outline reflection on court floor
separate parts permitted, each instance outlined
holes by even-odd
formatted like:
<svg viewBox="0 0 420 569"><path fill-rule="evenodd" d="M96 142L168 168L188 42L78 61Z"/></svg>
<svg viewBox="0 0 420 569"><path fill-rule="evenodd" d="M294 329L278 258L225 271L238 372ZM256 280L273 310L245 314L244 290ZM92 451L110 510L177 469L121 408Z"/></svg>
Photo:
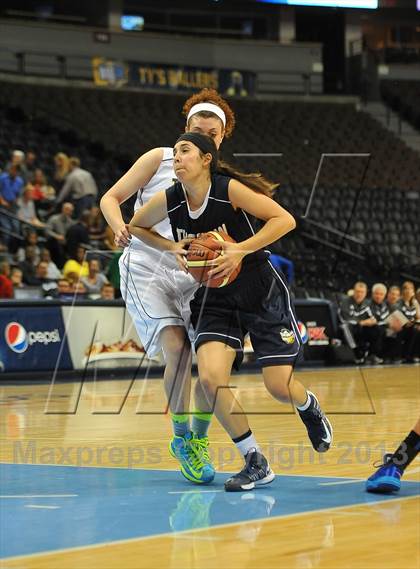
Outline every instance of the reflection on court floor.
<svg viewBox="0 0 420 569"><path fill-rule="evenodd" d="M193 486L181 478L178 472L165 470L149 470L114 468L70 467L62 466L2 464L0 468L1 490L0 507L2 512L1 557L7 557L63 549L211 527L218 525L287 516L353 505L370 505L374 507L384 502L397 502L420 494L420 483L405 481L399 496L376 496L364 493L364 479L279 475L270 486L246 493L225 493L222 486L228 474L218 474L213 485L199 487Z"/></svg>

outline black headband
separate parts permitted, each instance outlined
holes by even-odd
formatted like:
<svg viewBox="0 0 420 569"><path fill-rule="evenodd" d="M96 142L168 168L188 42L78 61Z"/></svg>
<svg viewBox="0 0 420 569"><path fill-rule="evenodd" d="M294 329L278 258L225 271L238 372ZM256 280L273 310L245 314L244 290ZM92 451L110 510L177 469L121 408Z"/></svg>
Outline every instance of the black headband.
<svg viewBox="0 0 420 569"><path fill-rule="evenodd" d="M213 139L205 135L199 133L193 132L189 132L181 135L176 142L177 143L183 141L188 141L192 143L197 147L205 154L210 153L212 156L212 160L210 166L211 173L212 172L216 171L218 160L218 151Z"/></svg>

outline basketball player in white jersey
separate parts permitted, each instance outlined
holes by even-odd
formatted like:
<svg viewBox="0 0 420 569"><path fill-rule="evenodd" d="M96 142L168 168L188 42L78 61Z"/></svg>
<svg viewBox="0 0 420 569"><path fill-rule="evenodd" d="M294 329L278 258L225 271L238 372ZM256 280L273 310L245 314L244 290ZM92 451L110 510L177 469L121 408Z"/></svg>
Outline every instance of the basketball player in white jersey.
<svg viewBox="0 0 420 569"><path fill-rule="evenodd" d="M121 204L137 192L135 211L146 203L156 192L168 189L176 178L173 168L173 148L154 148L141 156L128 171L101 199L101 210L115 234L115 244L126 249L120 259L121 293L148 356L152 357L163 350L165 361L164 383L172 418L174 433L169 449L171 454L179 460L182 474L191 481L197 483L210 483L216 474L209 458L207 433L213 414L199 410L208 408L207 399L198 381L195 392L195 410L192 415L191 432L189 417L191 382L191 349L188 333L190 311L189 302L198 286L191 276L180 271L174 255L164 254L130 235L121 213ZM224 137L230 137L235 124L234 114L225 100L214 90L205 89L186 100L183 111L187 118L185 131L196 132L210 136L218 148ZM152 229L166 239L173 239L169 221L167 218ZM179 246L181 251L185 243L180 241Z"/></svg>

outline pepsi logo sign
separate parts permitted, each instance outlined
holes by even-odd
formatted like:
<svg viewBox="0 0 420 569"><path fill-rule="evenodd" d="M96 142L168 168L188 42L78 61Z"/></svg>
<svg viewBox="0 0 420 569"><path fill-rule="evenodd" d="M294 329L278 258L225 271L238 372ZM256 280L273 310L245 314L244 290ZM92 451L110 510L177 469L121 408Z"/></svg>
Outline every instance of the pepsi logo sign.
<svg viewBox="0 0 420 569"><path fill-rule="evenodd" d="M10 349L17 353L21 353L25 352L28 347L28 342L27 331L23 326L16 322L11 322L6 326L5 333L5 339L7 344Z"/></svg>
<svg viewBox="0 0 420 569"><path fill-rule="evenodd" d="M5 339L8 346L11 350L19 354L24 352L31 346L36 343L42 344L45 346L51 343L56 343L61 341L58 329L56 329L49 331L31 331L27 332L25 328L20 324L16 322L10 322L5 329Z"/></svg>
<svg viewBox="0 0 420 569"><path fill-rule="evenodd" d="M300 321L298 321L298 327L302 342L304 344L308 342L308 332L306 326Z"/></svg>

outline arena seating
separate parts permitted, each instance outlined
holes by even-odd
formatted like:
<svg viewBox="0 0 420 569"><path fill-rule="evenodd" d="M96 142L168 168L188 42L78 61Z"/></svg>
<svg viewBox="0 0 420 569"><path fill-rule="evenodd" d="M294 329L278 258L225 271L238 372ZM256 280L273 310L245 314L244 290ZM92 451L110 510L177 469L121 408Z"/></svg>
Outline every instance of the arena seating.
<svg viewBox="0 0 420 569"><path fill-rule="evenodd" d="M381 93L382 97L386 103L388 105L416 128L420 130L420 81L394 81L388 80L381 82Z"/></svg>
<svg viewBox="0 0 420 569"><path fill-rule="evenodd" d="M277 252L296 261L296 285L319 290L340 290L344 283L366 276L366 265L370 267L372 280L385 279L393 273L418 271L418 259L420 227L420 179L419 156L367 114L348 104L301 103L236 99L231 101L238 121L233 138L224 142L222 156L246 171L258 170L280 183L275 197L300 219L298 231L278 244ZM11 148L35 148L46 173L52 170L52 156L58 151L79 155L85 167L93 172L102 194L140 154L155 146L171 146L185 123L180 111L186 96L154 93L73 87L63 87L17 83L0 83L0 164L4 164ZM322 154L337 154L341 156L325 156L314 192L313 187ZM282 156L241 156L237 153L278 153ZM309 213L307 207L311 196Z"/></svg>
<svg viewBox="0 0 420 569"><path fill-rule="evenodd" d="M365 184L369 187L417 189L419 179L418 156L392 134L386 131L365 113L357 111L352 105L303 103L288 103L237 99L234 104L238 122L234 140L226 142L224 152L281 152L285 156L281 162L267 161L267 174L284 181L292 180L295 185L312 185L321 154L330 152L353 153L371 152L372 156ZM70 144L80 140L95 145L87 159L104 150L115 156L121 156L133 161L143 152L157 145L172 145L176 134L182 131L183 121L180 111L186 96L138 92L12 83L0 83L0 104L16 107L35 124L47 122L51 129L67 133ZM354 163L356 159L343 159L339 165L337 158L323 166L322 179L327 186L345 182L349 185L359 185L365 162ZM24 123L15 135L16 142L24 142ZM102 166L102 175L112 167L109 163ZM50 132L47 141L55 145Z"/></svg>

